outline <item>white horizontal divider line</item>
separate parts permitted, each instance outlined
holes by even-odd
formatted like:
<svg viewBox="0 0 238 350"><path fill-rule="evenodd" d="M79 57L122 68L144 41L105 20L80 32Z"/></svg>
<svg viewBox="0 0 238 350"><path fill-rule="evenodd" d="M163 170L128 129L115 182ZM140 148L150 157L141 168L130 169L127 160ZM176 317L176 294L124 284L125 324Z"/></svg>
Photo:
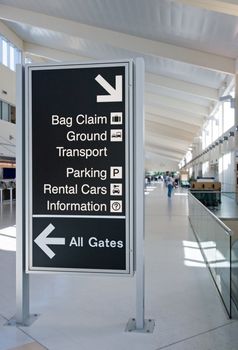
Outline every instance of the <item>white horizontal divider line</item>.
<svg viewBox="0 0 238 350"><path fill-rule="evenodd" d="M32 217L38 217L59 218L57 217L62 218L96 218L119 219L123 218L124 219L127 217L125 216L120 216L112 215L114 216L93 215L59 215L61 214L55 215L51 215L37 214L33 214Z"/></svg>

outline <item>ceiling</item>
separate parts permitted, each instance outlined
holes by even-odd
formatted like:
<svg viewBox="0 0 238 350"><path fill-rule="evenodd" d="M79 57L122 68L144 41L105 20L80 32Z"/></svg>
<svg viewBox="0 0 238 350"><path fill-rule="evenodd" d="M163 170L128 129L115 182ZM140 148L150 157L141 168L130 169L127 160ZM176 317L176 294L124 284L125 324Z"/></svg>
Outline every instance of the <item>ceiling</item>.
<svg viewBox="0 0 238 350"><path fill-rule="evenodd" d="M104 60L143 57L145 61L145 155L147 169L169 170L176 169L179 162L185 154L201 127L216 105L220 96L234 78L238 48L238 1L234 0L145 0L50 0L46 1L24 0L0 0L0 19L24 41L24 49L29 55L57 61L94 60Z"/></svg>

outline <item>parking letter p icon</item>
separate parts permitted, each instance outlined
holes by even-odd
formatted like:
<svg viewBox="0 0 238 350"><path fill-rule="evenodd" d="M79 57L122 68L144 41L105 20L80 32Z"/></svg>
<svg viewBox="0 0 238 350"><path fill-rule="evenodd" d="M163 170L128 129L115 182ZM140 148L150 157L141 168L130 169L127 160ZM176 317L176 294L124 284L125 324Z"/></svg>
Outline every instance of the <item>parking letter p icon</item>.
<svg viewBox="0 0 238 350"><path fill-rule="evenodd" d="M118 166L112 166L114 167L110 167L110 178L113 179L122 179L122 167Z"/></svg>

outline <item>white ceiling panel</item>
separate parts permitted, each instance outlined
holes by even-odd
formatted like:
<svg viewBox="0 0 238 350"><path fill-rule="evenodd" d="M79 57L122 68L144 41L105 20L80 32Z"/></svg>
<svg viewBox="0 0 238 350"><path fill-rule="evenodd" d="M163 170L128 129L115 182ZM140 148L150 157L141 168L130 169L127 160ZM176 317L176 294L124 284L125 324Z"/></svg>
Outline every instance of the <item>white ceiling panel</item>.
<svg viewBox="0 0 238 350"><path fill-rule="evenodd" d="M92 58L93 59L103 59L107 57L110 59L126 58L130 57L133 58L138 57L138 53L124 49L117 48L104 44L104 45L77 37L70 36L66 34L48 30L42 28L29 26L30 25L15 23L7 24L27 42L33 43L52 48L52 46L57 49ZM152 56L147 56L145 52L144 56L146 71L156 74L161 74L165 76L183 81L218 89L226 77L226 74L217 72L212 70L203 69L195 66L169 59L160 58Z"/></svg>
<svg viewBox="0 0 238 350"><path fill-rule="evenodd" d="M157 57L162 56L174 60L189 63L193 65L200 66L210 69L227 72L232 75L235 70L235 61L230 54L226 56L213 52L210 53L205 47L205 51L196 45L184 45L179 42L179 36L174 43L169 39L165 41L160 39L141 35L139 29L137 35L130 32L125 33L125 26L118 29L108 29L106 25L103 27L89 25L82 22L73 21L65 16L60 18L51 16L41 13L34 12L28 9L22 9L4 5L1 4L0 13L0 18L10 22L27 23L34 26L43 27L49 30L64 32L72 36L76 35L83 38L102 43L104 42L112 46L132 50L140 54L144 54L153 55ZM168 5L171 3L169 2L158 2L158 4ZM168 11L169 5L164 10L163 18ZM147 22L149 28L152 22ZM110 9L115 10L111 5ZM123 10L127 11L126 6ZM133 12L130 17L133 18ZM173 38L175 34L171 33ZM140 29L142 27L140 22Z"/></svg>
<svg viewBox="0 0 238 350"><path fill-rule="evenodd" d="M27 42L35 43L39 45L57 49L92 58L93 59L103 59L107 56L109 59L126 58L130 57L133 58L138 57L138 53L124 49L115 48L105 44L101 44L77 37L69 36L69 35L23 24L15 23L7 23L9 27L17 33ZM221 84L226 78L226 74L210 70L204 69L191 65L169 59L154 57L154 56L143 54L145 55L139 55L144 58L145 62L146 71L156 74L160 74L172 78L180 79L181 80L218 89Z"/></svg>
<svg viewBox="0 0 238 350"><path fill-rule="evenodd" d="M238 19L237 17L214 12L199 8L194 7L172 0L94 0L52 0L48 1L22 0L1 0L0 3L34 11L57 17L65 18L83 23L142 37L158 41L162 41L180 46L192 48L211 52L230 57L237 57L238 53L237 33Z"/></svg>

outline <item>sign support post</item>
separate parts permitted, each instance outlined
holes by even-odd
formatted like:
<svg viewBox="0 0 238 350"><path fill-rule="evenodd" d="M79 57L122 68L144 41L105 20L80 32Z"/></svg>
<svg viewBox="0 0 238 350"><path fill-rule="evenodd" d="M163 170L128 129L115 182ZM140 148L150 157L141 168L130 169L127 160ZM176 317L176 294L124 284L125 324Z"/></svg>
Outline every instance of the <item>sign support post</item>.
<svg viewBox="0 0 238 350"><path fill-rule="evenodd" d="M154 320L150 319L145 319L145 308L144 304L145 294L145 277L144 254L144 229L145 231L144 214L144 60L138 57L135 62L134 93L134 147L135 161L134 165L135 169L134 198L134 226L136 254L135 264L136 274L135 272L136 280L136 317L129 320L125 331L133 332L152 333L155 326Z"/></svg>
<svg viewBox="0 0 238 350"><path fill-rule="evenodd" d="M135 134L134 138L135 142L135 179L135 218L136 256L136 329L144 329L145 322L144 317L145 280L144 261L144 184L144 61L141 59L137 59L135 66L135 106L134 104L135 112L134 116L135 128Z"/></svg>
<svg viewBox="0 0 238 350"><path fill-rule="evenodd" d="M17 92L18 90L17 99L17 116L16 120L17 128L16 163L17 161L16 172L17 185L16 188L16 226L17 230L16 237L16 309L16 322L22 325L26 324L29 319L29 275L25 271L25 194L25 160L24 137L24 129L25 123L24 112L25 108L24 103L25 103L24 96L24 67L18 64L17 69Z"/></svg>

